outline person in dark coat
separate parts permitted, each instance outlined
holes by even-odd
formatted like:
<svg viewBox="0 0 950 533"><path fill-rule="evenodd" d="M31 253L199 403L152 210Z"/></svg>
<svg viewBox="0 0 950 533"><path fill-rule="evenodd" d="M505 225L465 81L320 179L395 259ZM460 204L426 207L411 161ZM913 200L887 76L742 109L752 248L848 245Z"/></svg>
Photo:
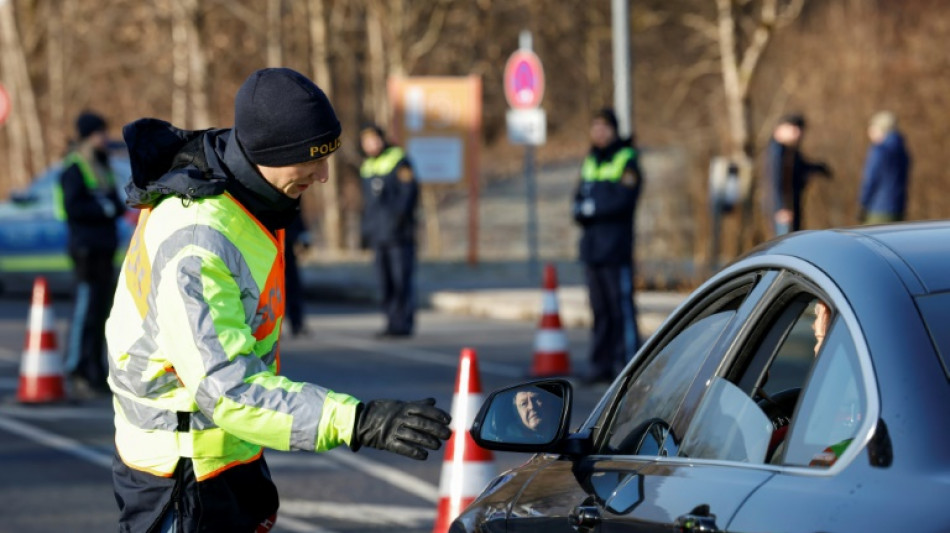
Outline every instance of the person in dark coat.
<svg viewBox="0 0 950 533"><path fill-rule="evenodd" d="M65 221L68 229L68 252L72 260L77 284L74 311L66 351L65 369L69 375L74 396L81 398L107 392L104 352L105 346L104 327L112 301L115 277L114 262L118 241L116 222L125 209L117 194L114 177L109 163L107 127L106 121L97 113L85 112L76 119L76 131L78 138L73 149L67 156L54 194L57 217Z"/></svg>
<svg viewBox="0 0 950 533"><path fill-rule="evenodd" d="M827 164L808 161L801 153L800 148L806 121L802 115L795 114L784 117L774 131L767 148L765 173L767 181L766 202L766 212L770 215L775 236L802 229L802 205L804 190L811 174L815 173L831 178L831 172Z"/></svg>
<svg viewBox="0 0 950 533"><path fill-rule="evenodd" d="M860 194L860 210L859 221L863 224L879 224L905 220L910 159L902 136L898 130L896 116L887 110L874 114L869 123L868 133L871 143L866 157Z"/></svg>
<svg viewBox="0 0 950 533"><path fill-rule="evenodd" d="M298 261L298 255L308 249L311 243L310 235L299 209L294 220L286 229L284 250L285 262L286 315L290 325L290 330L293 337L308 334L305 322L304 291Z"/></svg>
<svg viewBox="0 0 950 533"><path fill-rule="evenodd" d="M387 142L383 130L375 125L368 125L361 130L360 137L361 149L366 158L360 169L363 187L362 241L374 250L376 270L382 295L382 305L386 318L386 325L377 337L405 337L413 335L415 309L416 217L419 189L410 161L402 148Z"/></svg>
<svg viewBox="0 0 950 533"><path fill-rule="evenodd" d="M633 357L640 343L633 289L634 214L642 183L637 151L629 140L618 137L617 120L612 109L603 109L592 118L590 130L591 148L581 167L581 179L573 199L573 217L583 230L579 245L580 260L584 263L593 320L590 350L590 373L584 378L587 383L609 382L615 377L618 370Z"/></svg>

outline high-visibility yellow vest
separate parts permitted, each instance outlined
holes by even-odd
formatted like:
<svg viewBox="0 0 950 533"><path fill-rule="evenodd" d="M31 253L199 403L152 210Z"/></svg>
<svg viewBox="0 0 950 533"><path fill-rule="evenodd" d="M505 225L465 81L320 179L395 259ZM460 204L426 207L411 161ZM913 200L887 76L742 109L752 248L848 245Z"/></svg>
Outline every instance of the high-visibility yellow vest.
<svg viewBox="0 0 950 533"><path fill-rule="evenodd" d="M98 178L86 158L76 152L71 152L63 161L63 170L64 170L75 164L79 169L83 179L84 184L86 188L92 191L100 189L101 185ZM54 214L57 220L63 221L67 219L61 180L56 179L53 189L53 200ZM111 170L106 170L103 177L105 185L110 187L114 186L114 177Z"/></svg>
<svg viewBox="0 0 950 533"><path fill-rule="evenodd" d="M588 155L585 159L582 166L581 175L583 181L592 182L600 181L615 182L620 180L628 162L634 157L636 153L634 149L630 147L626 147L616 152L611 160L599 163L596 160L592 155Z"/></svg>
<svg viewBox="0 0 950 533"><path fill-rule="evenodd" d="M360 167L360 174L362 178L366 179L378 176L384 176L389 174L405 156L405 152L399 147L393 146L388 148L377 156L371 158L367 158Z"/></svg>
<svg viewBox="0 0 950 533"><path fill-rule="evenodd" d="M198 481L259 457L263 448L323 451L350 441L358 399L279 376L279 338L284 309L283 231L272 234L229 194L187 201L170 196L152 208L143 210L123 265L114 304L106 329L110 367L109 382L114 394L117 453L129 467L169 478L181 457L191 457Z"/></svg>

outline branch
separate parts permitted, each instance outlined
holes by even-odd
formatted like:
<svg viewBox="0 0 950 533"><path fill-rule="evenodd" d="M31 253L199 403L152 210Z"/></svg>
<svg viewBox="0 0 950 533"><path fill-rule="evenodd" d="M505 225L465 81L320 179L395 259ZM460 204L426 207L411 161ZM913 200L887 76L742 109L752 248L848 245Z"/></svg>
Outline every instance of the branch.
<svg viewBox="0 0 950 533"><path fill-rule="evenodd" d="M791 23L798 18L802 11L806 0L792 0L777 16L776 27L784 27Z"/></svg>
<svg viewBox="0 0 950 533"><path fill-rule="evenodd" d="M406 72L411 72L417 60L434 48L438 41L443 27L447 9L444 4L440 7L435 7L429 22L426 26L426 31L422 38L412 44L406 52L405 67Z"/></svg>
<svg viewBox="0 0 950 533"><path fill-rule="evenodd" d="M701 35L707 38L711 41L716 42L719 40L719 29L716 24L699 15L693 14L687 14L680 17L680 22L686 27L694 30Z"/></svg>

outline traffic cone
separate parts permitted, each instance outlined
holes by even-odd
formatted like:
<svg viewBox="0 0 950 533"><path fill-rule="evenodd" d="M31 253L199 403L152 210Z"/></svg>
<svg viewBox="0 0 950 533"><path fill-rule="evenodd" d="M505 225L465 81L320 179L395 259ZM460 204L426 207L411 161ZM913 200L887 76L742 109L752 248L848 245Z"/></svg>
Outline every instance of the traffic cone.
<svg viewBox="0 0 950 533"><path fill-rule="evenodd" d="M534 345L534 354L531 372L532 377L570 376L570 366L567 339L563 329L559 315L558 305L556 273L553 264L546 264L544 272L542 308L542 315Z"/></svg>
<svg viewBox="0 0 950 533"><path fill-rule="evenodd" d="M42 403L62 401L65 397L62 368L55 330L55 320L46 279L38 276L34 283L25 346L21 363L17 400L22 403Z"/></svg>
<svg viewBox="0 0 950 533"><path fill-rule="evenodd" d="M459 367L452 406L452 434L445 447L443 466L439 487L440 496L433 533L447 533L451 523L478 495L496 475L493 453L476 445L469 431L483 400L475 350L466 348L461 351Z"/></svg>

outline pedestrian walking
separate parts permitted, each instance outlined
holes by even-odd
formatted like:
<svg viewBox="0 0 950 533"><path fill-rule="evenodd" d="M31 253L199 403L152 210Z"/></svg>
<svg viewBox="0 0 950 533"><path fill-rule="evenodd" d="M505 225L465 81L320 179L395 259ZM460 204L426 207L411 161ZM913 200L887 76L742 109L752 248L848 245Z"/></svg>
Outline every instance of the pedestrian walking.
<svg viewBox="0 0 950 533"><path fill-rule="evenodd" d="M643 180L637 153L630 140L619 138L617 119L612 109L603 109L592 118L590 129L591 149L583 163L580 182L573 199L573 215L582 232L579 247L579 256L584 265L593 319L590 352L590 373L584 380L589 383L611 382L621 367L633 357L640 343L633 289L634 215Z"/></svg>
<svg viewBox="0 0 950 533"><path fill-rule="evenodd" d="M72 262L76 283L73 315L66 350L65 370L69 375L72 394L78 398L89 398L107 392L106 377L104 327L111 305L115 279L114 259L118 244L116 221L124 213L124 207L118 196L114 177L109 162L107 123L101 115L93 112L84 112L77 117L75 125L78 139L66 158L54 192L54 202L57 218L66 222L68 237L68 252Z"/></svg>
<svg viewBox="0 0 950 533"><path fill-rule="evenodd" d="M377 337L405 337L413 335L415 310L416 230L416 212L419 190L412 166L403 148L387 142L383 129L375 125L368 125L360 132L360 147L366 158L360 169L363 186L362 238L366 246L372 248L386 323L384 329L377 333Z"/></svg>
<svg viewBox="0 0 950 533"><path fill-rule="evenodd" d="M113 476L121 532L265 532L277 521L278 496L263 455L263 448L320 452L345 444L355 451L366 445L421 460L450 436L449 416L429 399L416 402L381 400L363 402L352 396L281 376L279 341L285 302L283 251L285 229L297 215L301 193L328 178L328 159L340 146L341 125L325 93L302 74L282 67L255 71L238 90L235 100L234 128L185 132L158 119L141 119L124 127L134 175L128 202L143 210L122 269L107 332L116 431Z"/></svg>
<svg viewBox="0 0 950 533"><path fill-rule="evenodd" d="M859 201L860 207L859 222L863 224L879 224L905 220L909 171L911 161L903 137L898 130L896 116L890 111L880 111L872 116L868 128L868 135L871 143L865 161Z"/></svg>
<svg viewBox="0 0 950 533"><path fill-rule="evenodd" d="M825 163L808 161L801 152L801 145L805 127L805 120L802 115L794 114L783 118L776 127L769 142L766 153L766 212L770 214L775 237L802 229L802 204L805 188L811 174L818 174L830 178L832 173Z"/></svg>

